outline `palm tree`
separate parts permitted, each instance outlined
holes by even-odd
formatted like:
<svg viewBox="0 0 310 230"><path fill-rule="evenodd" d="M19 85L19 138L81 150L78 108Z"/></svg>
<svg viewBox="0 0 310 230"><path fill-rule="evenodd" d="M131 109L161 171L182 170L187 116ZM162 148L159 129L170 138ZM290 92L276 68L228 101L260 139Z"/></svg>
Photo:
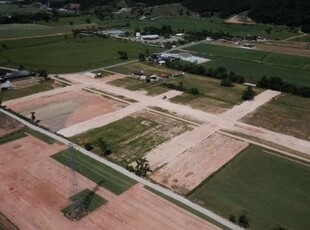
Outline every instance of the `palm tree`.
<svg viewBox="0 0 310 230"><path fill-rule="evenodd" d="M36 118L35 113L36 112L31 112L31 118L33 122L34 122Z"/></svg>

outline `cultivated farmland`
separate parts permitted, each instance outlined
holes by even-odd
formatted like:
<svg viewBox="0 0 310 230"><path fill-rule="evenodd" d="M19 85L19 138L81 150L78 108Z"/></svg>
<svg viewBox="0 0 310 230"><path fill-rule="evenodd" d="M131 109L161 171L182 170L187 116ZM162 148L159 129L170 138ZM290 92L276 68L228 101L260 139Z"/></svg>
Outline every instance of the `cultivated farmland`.
<svg viewBox="0 0 310 230"><path fill-rule="evenodd" d="M130 42L110 39L94 38L75 39L70 36L67 39L62 36L57 36L53 37L50 37L27 39L12 41L6 41L2 42L8 48L0 48L1 50L0 64L13 67L24 66L28 69L44 69L50 72L55 73L74 72L83 71L122 62L119 57L118 51L126 51L129 59L137 58L138 54L145 51L147 49L151 52L156 52L160 50L160 48L144 45L140 43Z"/></svg>
<svg viewBox="0 0 310 230"><path fill-rule="evenodd" d="M187 49L197 52L206 57L213 60L204 64L207 68L213 68L224 67L229 71L233 71L237 74L241 74L247 79L260 80L264 75L267 76L280 77L284 81L295 84L299 86L309 86L310 82L309 78L310 74L309 67L310 58L269 52L252 50L247 50L239 48L234 48L215 45L201 44Z"/></svg>
<svg viewBox="0 0 310 230"><path fill-rule="evenodd" d="M182 194L186 194L196 187L203 181L227 163L241 151L249 145L245 142L241 141L216 133L203 140L199 143L179 156L170 163L162 167L151 176L152 179L170 189Z"/></svg>
<svg viewBox="0 0 310 230"><path fill-rule="evenodd" d="M136 113L122 119L99 128L94 129L82 134L72 137L73 141L82 145L89 143L94 147L93 151L101 155L102 154L101 150L97 144L99 138L106 142L113 152L108 158L116 162L125 166L131 163L136 159L145 155L149 151L164 142L186 131L191 129L191 126L187 124L177 120L153 113L152 112L142 111L143 112Z"/></svg>
<svg viewBox="0 0 310 230"><path fill-rule="evenodd" d="M248 115L241 120L247 123L274 131L294 136L301 139L310 140L310 101L309 99L286 94L283 94L278 97L270 102L264 105L256 111Z"/></svg>
<svg viewBox="0 0 310 230"><path fill-rule="evenodd" d="M20 113L28 118L32 112L36 112L36 118L40 120L40 124L48 128L53 131L57 131L70 126L90 119L125 107L124 103L119 102L81 90L71 90L73 91L59 93L55 92L55 94L33 98L10 103L9 107L15 111Z"/></svg>
<svg viewBox="0 0 310 230"><path fill-rule="evenodd" d="M251 146L243 152L217 173L194 191L189 197L192 200L203 206L210 208L219 214L227 218L232 214L238 216L245 211L250 219L250 229L272 229L279 225L287 229L293 229L300 230L310 228L310 222L308 217L310 214L309 206L310 202L308 194L310 193L310 170L309 165L305 165L273 155L274 153L255 146Z"/></svg>

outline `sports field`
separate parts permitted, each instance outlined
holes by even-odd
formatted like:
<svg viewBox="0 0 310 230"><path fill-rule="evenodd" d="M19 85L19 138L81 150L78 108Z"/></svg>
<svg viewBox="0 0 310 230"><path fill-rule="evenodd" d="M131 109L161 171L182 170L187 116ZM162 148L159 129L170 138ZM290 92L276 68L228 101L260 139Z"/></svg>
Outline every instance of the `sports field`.
<svg viewBox="0 0 310 230"><path fill-rule="evenodd" d="M131 115L102 127L94 129L73 137L72 140L77 143L83 146L84 144L89 143L94 147L93 151L101 155L102 153L98 145L98 139L100 138L107 143L107 145L111 148L112 154L108 156L109 159L118 163L124 166L126 166L134 161L139 157L143 156L148 152L160 144L186 131L191 129L191 126L180 121L150 112L143 111Z"/></svg>
<svg viewBox="0 0 310 230"><path fill-rule="evenodd" d="M213 210L217 213L227 218L232 214L238 217L242 211L246 211L250 219L250 229L272 229L279 225L287 229L292 229L301 230L310 228L309 210L310 200L308 195L310 192L310 169L309 165L305 165L273 155L273 153L256 146L251 146L244 151L233 160L225 167L204 183L189 196L190 199L199 204Z"/></svg>
<svg viewBox="0 0 310 230"><path fill-rule="evenodd" d="M161 49L155 47L144 45L140 43L122 41L110 39L92 38L74 38L70 36L67 39L62 36L57 36L53 37L38 38L8 41L3 41L7 48L1 47L0 65L15 67L22 65L28 69L44 69L51 73L78 72L118 63L122 62L119 57L118 51L126 51L129 59L137 58L139 53L144 52L148 49L150 53L157 52Z"/></svg>
<svg viewBox="0 0 310 230"><path fill-rule="evenodd" d="M200 44L188 48L188 50L194 51L212 60L204 64L207 68L213 68L224 67L229 71L233 71L237 74L241 74L247 79L259 80L264 76L280 77L284 81L301 86L310 86L310 70L309 68L310 58L290 55L267 52L263 51L251 50L206 44Z"/></svg>
<svg viewBox="0 0 310 230"><path fill-rule="evenodd" d="M282 133L293 136L310 141L310 100L306 98L299 97L287 94L283 94L275 99L259 108L259 109L243 118L242 121L253 125L262 127L273 131Z"/></svg>

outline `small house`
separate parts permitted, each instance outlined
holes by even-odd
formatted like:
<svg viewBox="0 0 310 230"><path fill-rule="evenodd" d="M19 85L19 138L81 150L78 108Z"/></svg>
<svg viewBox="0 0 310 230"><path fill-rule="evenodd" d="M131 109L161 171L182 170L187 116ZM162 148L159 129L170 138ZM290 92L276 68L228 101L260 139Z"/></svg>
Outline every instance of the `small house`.
<svg viewBox="0 0 310 230"><path fill-rule="evenodd" d="M4 82L6 83L1 84L0 88L1 88L2 91L10 90L14 88L13 84L9 81Z"/></svg>

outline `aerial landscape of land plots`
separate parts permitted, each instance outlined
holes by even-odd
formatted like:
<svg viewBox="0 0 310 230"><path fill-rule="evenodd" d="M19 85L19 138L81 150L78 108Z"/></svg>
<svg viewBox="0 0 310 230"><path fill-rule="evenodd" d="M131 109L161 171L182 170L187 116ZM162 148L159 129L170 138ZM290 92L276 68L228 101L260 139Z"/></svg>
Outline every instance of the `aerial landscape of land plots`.
<svg viewBox="0 0 310 230"><path fill-rule="evenodd" d="M1 167L0 206L0 227L6 229L35 229L42 228L57 229L61 228L68 229L83 229L87 226L92 229L118 229L127 228L140 229L141 224L147 224L152 228L156 229L160 226L165 229L169 228L186 229L193 227L197 229L220 229L215 226L191 214L175 205L147 190L140 184L103 164L74 150L69 150L67 146L59 143L41 134L34 136L26 131L21 130L22 126L17 122L1 114L1 121L6 120L8 125L2 128L7 132L1 136L0 163ZM70 189L70 168L63 166L68 164L68 158L70 151L74 151L75 161L78 166L78 173L79 187L83 198L93 197L87 204L85 216L78 222L67 219L64 213L69 205ZM15 136L18 128L23 135Z"/></svg>
<svg viewBox="0 0 310 230"><path fill-rule="evenodd" d="M290 7L284 2L283 15L274 7L262 7L260 1L250 0L245 4L235 0L204 1L132 1L108 0L102 2L82 1L71 3L64 1L50 1L48 5L30 0L29 4L0 2L0 229L106 229L110 230L175 229L194 230L203 229L310 230L310 89L310 25L303 25L310 17L302 12L295 15L285 9L306 5L304 0L297 1ZM266 5L274 3L265 1Z"/></svg>

